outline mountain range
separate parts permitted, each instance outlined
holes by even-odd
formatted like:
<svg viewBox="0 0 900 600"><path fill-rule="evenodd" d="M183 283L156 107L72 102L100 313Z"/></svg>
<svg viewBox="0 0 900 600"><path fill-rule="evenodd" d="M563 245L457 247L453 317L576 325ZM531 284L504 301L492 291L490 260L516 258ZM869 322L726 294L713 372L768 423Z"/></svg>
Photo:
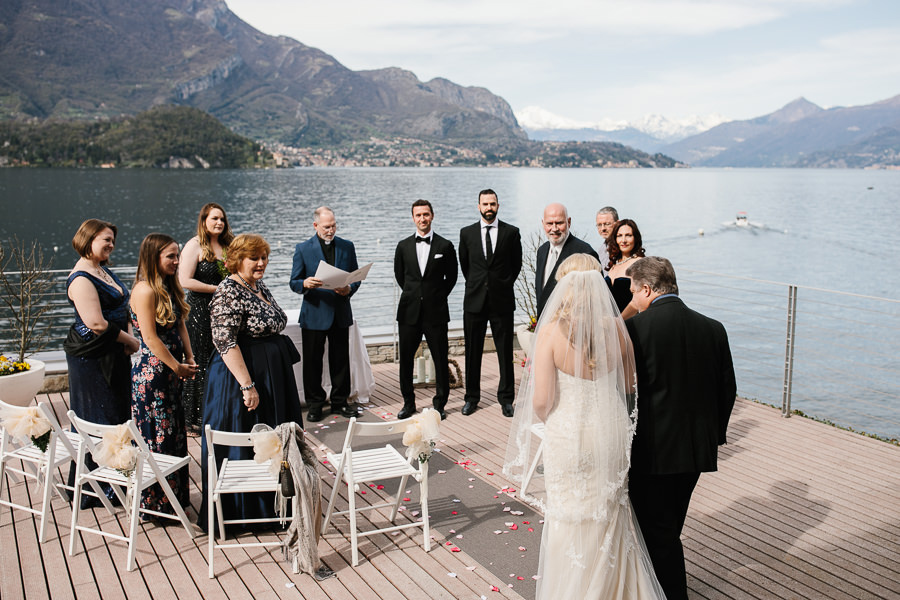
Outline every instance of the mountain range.
<svg viewBox="0 0 900 600"><path fill-rule="evenodd" d="M753 119L723 123L705 132L663 147L662 151L678 159L697 166L764 167L824 166L848 167L896 166L900 147L896 144L900 133L900 95L870 105L824 109L803 98L796 99L775 112Z"/></svg>
<svg viewBox="0 0 900 600"><path fill-rule="evenodd" d="M234 15L222 0L3 0L0 4L0 119L38 119L89 120L132 115L160 104L187 104L212 114L237 133L258 139L300 146L325 146L377 136L463 142L490 140L499 144L524 142L527 138L506 101L483 88L460 86L440 77L423 83L413 73L397 68L353 72L328 54L290 38L263 34Z"/></svg>
<svg viewBox="0 0 900 600"><path fill-rule="evenodd" d="M562 117L537 106L529 106L515 113L518 122L527 133L530 139L560 141L603 141L616 142L639 148L647 152L654 152L667 145L708 130L726 121L723 116L716 114L686 117L681 119L670 119L661 115L648 115L634 122L621 120L605 119L598 122L584 122Z"/></svg>
<svg viewBox="0 0 900 600"><path fill-rule="evenodd" d="M530 107L516 113L520 123L532 139L615 141L649 152L659 152L692 166L727 167L829 167L852 168L900 166L900 96L866 105L825 109L803 98L798 98L776 111L753 119L728 121L718 115L672 120L654 114L634 123L606 120L594 123L580 123L556 115L537 107Z"/></svg>

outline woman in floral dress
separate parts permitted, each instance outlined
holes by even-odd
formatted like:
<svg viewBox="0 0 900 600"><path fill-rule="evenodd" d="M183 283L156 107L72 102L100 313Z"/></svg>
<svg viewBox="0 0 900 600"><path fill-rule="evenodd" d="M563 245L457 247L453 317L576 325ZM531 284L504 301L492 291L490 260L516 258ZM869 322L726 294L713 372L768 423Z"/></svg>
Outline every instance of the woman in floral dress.
<svg viewBox="0 0 900 600"><path fill-rule="evenodd" d="M158 233L150 233L141 244L136 280L131 297L132 322L135 335L140 341L140 350L132 364L132 417L151 451L178 456L187 456L187 449L183 407L181 402L182 380L192 378L198 369L193 357L184 319L189 310L176 275L179 259L179 245L169 236ZM174 513L159 484L143 492L142 508L155 511ZM188 505L188 469L186 467L166 478L182 505Z"/></svg>

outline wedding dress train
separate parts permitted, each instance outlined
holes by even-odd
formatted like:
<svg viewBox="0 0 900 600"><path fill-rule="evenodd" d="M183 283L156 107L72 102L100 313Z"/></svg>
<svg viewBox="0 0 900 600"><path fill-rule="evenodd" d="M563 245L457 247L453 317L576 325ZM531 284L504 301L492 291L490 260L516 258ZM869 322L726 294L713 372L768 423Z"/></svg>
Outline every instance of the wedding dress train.
<svg viewBox="0 0 900 600"><path fill-rule="evenodd" d="M557 371L558 399L556 406L547 418L544 439L544 475L546 483L545 517L536 598L548 600L573 600L656 599L665 597L655 576L629 501L627 486L630 445L634 425L611 377L586 380Z"/></svg>

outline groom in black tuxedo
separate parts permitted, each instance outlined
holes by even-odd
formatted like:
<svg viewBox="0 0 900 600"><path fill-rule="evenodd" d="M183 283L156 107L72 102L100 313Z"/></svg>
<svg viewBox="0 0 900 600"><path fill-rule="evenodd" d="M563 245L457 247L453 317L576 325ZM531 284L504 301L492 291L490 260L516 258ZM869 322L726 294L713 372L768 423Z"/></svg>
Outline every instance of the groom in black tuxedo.
<svg viewBox="0 0 900 600"><path fill-rule="evenodd" d="M561 204L555 203L547 206L543 212L542 224L548 241L540 246L537 253L535 280L535 286L538 317L556 285L555 277L557 268L569 255L580 253L586 253L599 260L599 256L589 244L571 235L569 228L571 224L571 219L568 215L566 207Z"/></svg>
<svg viewBox="0 0 900 600"><path fill-rule="evenodd" d="M625 322L634 347L638 387L638 423L632 446L629 494L658 579L668 600L687 600L687 588L683 549L680 537L692 493L702 472L716 471L718 446L726 443L726 431L736 394L735 376L726 332L722 324L686 307L679 297L674 270L669 260L659 257L645 257L632 264L626 272L631 279L632 301L641 312Z"/></svg>
<svg viewBox="0 0 900 600"><path fill-rule="evenodd" d="M446 416L444 409L449 396L448 339L448 326L449 318L448 297L458 278L458 265L455 249L450 241L434 233L431 227L434 212L430 201L419 199L412 204L412 215L417 233L398 242L394 259L395 279L402 289L397 311L399 342L399 382L404 404L398 415L398 419L405 419L416 412L413 379L413 364L416 351L424 334L435 365L436 390L432 404L443 420Z"/></svg>
<svg viewBox="0 0 900 600"><path fill-rule="evenodd" d="M499 361L500 379L497 396L504 416L512 418L515 393L513 356L513 316L515 309L514 285L522 266L522 248L519 229L496 218L499 206L497 194L491 189L484 189L478 195L478 208L482 217L480 221L461 229L459 247L460 267L466 280L464 300L464 323L466 378L465 404L461 412L466 416L471 415L477 408L480 397L481 366L486 328L489 321Z"/></svg>

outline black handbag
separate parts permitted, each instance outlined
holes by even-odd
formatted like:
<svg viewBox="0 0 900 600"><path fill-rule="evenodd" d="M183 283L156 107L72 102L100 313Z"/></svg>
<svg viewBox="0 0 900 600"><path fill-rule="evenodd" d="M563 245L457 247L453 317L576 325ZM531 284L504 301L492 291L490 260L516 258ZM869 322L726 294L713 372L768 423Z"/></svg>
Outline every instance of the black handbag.
<svg viewBox="0 0 900 600"><path fill-rule="evenodd" d="M285 460L282 460L278 479L281 492L281 495L286 498L293 497L295 494L295 488L292 474L289 463Z"/></svg>

